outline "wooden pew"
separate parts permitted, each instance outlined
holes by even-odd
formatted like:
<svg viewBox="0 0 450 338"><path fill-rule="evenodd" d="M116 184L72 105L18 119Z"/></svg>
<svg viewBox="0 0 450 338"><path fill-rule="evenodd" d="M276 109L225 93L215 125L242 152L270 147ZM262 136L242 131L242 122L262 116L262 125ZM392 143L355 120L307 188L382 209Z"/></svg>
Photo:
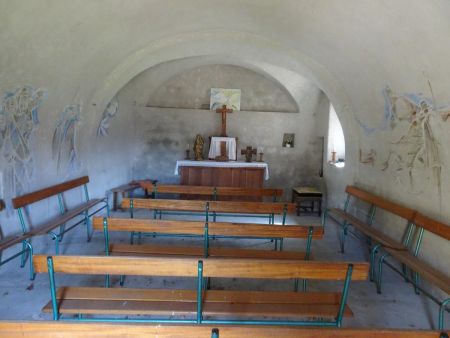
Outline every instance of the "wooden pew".
<svg viewBox="0 0 450 338"><path fill-rule="evenodd" d="M177 256L200 257L245 258L278 259L290 259L307 260L312 259L311 249L312 239L323 239L324 230L322 226L302 225L277 226L260 224L212 222L208 223L196 221L184 221L137 219L111 218L93 217L93 229L104 233L106 255L153 256ZM210 237L267 239L278 238L285 238L306 239L306 252L246 249L231 247L211 247ZM193 236L203 239L203 246L167 246L151 244L142 244L138 245L128 244L110 244L109 240L111 231L142 233L150 235L170 235ZM295 290L298 290L298 281L295 281ZM302 290L306 290L306 281L304 281ZM121 286L124 280L121 279Z"/></svg>
<svg viewBox="0 0 450 338"><path fill-rule="evenodd" d="M416 213L413 222L416 228L417 241L411 244L408 251L404 250L397 250L393 248L384 248L385 254L381 255L379 259L377 279L377 291L381 294L382 270L383 264L387 265L392 269L402 275L405 279L413 284L417 293L420 289L426 295L436 302L440 307L439 311L438 324L439 329L443 329L444 321L444 311L446 311L450 302L450 298L448 297L442 301L438 299L425 290L420 284L419 276L426 280L443 291L450 296L450 276L436 269L418 257L422 243L423 237L426 231L438 236L449 241L450 239L450 226L430 218L420 213ZM411 278L405 269L399 270L387 260L390 256L415 272Z"/></svg>
<svg viewBox="0 0 450 338"><path fill-rule="evenodd" d="M217 200L223 198L255 198L258 202L264 197L268 197L272 198L274 202L278 199L283 196L283 189L265 188L254 188L232 187L199 186L179 185L161 185L152 184L152 182L146 181L138 181L141 187L149 191L153 191L155 198L158 198L158 194L172 194L181 195L181 197L192 195L201 196L205 199L210 200Z"/></svg>
<svg viewBox="0 0 450 338"><path fill-rule="evenodd" d="M209 221L209 216L212 215L214 223L218 216L224 215L233 216L257 215L260 217L267 214L269 219L269 224L274 224L275 215L282 215L282 225L285 225L286 218L288 214L293 214L297 205L293 203L267 202L246 202L224 201L209 201L187 200L130 199L126 198L122 200L122 207L130 209L130 217L134 218L134 209L138 208L154 210L154 219L158 211L165 210L180 214L200 213L200 215L204 215L207 222ZM280 239L280 247L282 250L284 240ZM278 240L275 240L275 250L278 245Z"/></svg>
<svg viewBox="0 0 450 338"><path fill-rule="evenodd" d="M448 337L448 332L425 330L395 329L373 328L304 328L281 326L264 327L234 326L190 325L165 325L100 323L39 321L30 322L18 321L0 321L0 336L11 338L27 337L34 338L40 337L57 338L95 338L100 337L119 338L227 338L257 337L262 338L310 338L325 337L348 338L358 338L362 337L369 338L444 338Z"/></svg>
<svg viewBox="0 0 450 338"><path fill-rule="evenodd" d="M259 325L273 324L307 326L340 326L344 316L351 316L352 312L346 304L350 280L362 281L367 279L368 271L368 263L325 262L286 260L225 259L209 258L201 260L189 258L156 258L97 256L60 256L48 257L39 254L34 260L35 272L49 274L51 294L52 299L44 308L44 312L52 312L55 321L67 315L79 314L78 320L93 320L84 316L106 315L111 317L107 319L103 317L94 320L157 322L161 323ZM197 290L170 290L76 287L56 288L55 273L98 275L124 275L147 276L186 277L196 278ZM204 278L216 278L289 279L300 279L335 280L344 281L342 292L285 292L210 290L204 290ZM135 315L156 316L159 319L128 318ZM323 318L328 320L306 320L306 318ZM181 315L187 319L173 319ZM265 317L277 318L273 320L264 319Z"/></svg>
<svg viewBox="0 0 450 338"><path fill-rule="evenodd" d="M81 223L86 223L88 242L90 239L90 217L104 209L109 213L108 203L106 198L94 199L90 199L88 194L87 183L90 181L88 176L78 178L39 190L17 197L12 200L13 207L17 209L19 218L22 228L23 234L29 237L47 234L50 234L55 243L55 250L57 255L59 252L59 242L63 239L63 235ZM54 217L39 225L29 224L25 221L24 210L28 205L53 197L57 195L58 205L60 212L58 216ZM67 208L64 202L63 193L69 190L83 186L85 201L70 209ZM66 228L66 223L73 220L77 221L73 224L68 228ZM91 209L98 206L100 206L92 212ZM60 228L57 232L53 230Z"/></svg>
<svg viewBox="0 0 450 338"><path fill-rule="evenodd" d="M350 227L351 226L369 238L371 247L370 259L371 269L370 280L374 281L375 263L375 257L380 247L391 248L397 250L405 250L410 238L410 233L412 229L412 221L416 211L370 193L354 186L346 186L347 198L343 209L335 208L325 210L323 222L325 227L326 218L330 217L341 226L341 252L344 252L345 239ZM376 229L373 225L375 214L379 208L387 212L405 219L407 223L404 239L393 239L381 231ZM359 219L350 213L349 208L351 198L360 200L370 205L368 213L368 221L366 222Z"/></svg>

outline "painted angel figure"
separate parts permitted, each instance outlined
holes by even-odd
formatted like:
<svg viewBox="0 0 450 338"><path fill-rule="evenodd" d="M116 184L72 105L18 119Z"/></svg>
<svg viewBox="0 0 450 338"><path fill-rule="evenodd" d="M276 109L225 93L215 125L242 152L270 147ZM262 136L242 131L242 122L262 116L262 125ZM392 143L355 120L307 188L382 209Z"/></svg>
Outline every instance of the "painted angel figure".
<svg viewBox="0 0 450 338"><path fill-rule="evenodd" d="M110 122L116 115L118 111L119 105L117 98L118 97L114 97L109 103L106 108L102 115L102 118L99 124L97 131L97 136L107 136L109 132Z"/></svg>
<svg viewBox="0 0 450 338"><path fill-rule="evenodd" d="M59 173L61 168L64 165L69 171L75 169L77 165L76 136L76 126L80 119L81 105L77 104L66 106L61 114L54 131L52 143L52 149L53 159L57 158L57 169Z"/></svg>

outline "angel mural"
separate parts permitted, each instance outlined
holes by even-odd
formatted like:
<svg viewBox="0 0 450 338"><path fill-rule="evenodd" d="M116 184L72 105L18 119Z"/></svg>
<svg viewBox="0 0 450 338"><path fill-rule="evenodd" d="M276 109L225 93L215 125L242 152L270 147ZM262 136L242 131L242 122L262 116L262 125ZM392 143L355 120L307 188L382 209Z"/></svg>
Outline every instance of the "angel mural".
<svg viewBox="0 0 450 338"><path fill-rule="evenodd" d="M31 86L23 86L6 91L1 98L0 105L0 155L2 159L0 162L0 170L4 170L4 176L5 198L12 197L22 192L26 181L32 176L33 162L33 153L31 147L31 140L35 126L39 123L38 112L47 95L47 91L43 89L36 89Z"/></svg>
<svg viewBox="0 0 450 338"><path fill-rule="evenodd" d="M101 137L107 136L109 132L110 122L116 115L118 111L119 107L119 103L118 102L117 97L114 97L107 106L105 110L102 115L102 118L99 124L97 131L97 136L103 136Z"/></svg>
<svg viewBox="0 0 450 338"><path fill-rule="evenodd" d="M77 104L66 106L60 115L60 117L55 127L52 142L52 151L53 159L57 158L57 172L60 173L62 168L64 173L68 174L73 171L78 167L76 144L76 131L78 122L80 121L81 105Z"/></svg>
<svg viewBox="0 0 450 338"><path fill-rule="evenodd" d="M385 98L385 109L392 129L396 128L401 129L400 136L396 140L391 142L392 146L386 161L383 161L382 170L389 170L395 175L397 180L403 184L401 174L406 172L410 187L415 188L419 180L415 178L422 171L430 170L433 178L438 188L439 194L441 187L441 164L439 152L439 145L432 130L432 119L439 116L445 121L445 116L450 113L450 106L437 106L432 99L428 98L421 94L408 93L400 95L394 95L387 87Z"/></svg>

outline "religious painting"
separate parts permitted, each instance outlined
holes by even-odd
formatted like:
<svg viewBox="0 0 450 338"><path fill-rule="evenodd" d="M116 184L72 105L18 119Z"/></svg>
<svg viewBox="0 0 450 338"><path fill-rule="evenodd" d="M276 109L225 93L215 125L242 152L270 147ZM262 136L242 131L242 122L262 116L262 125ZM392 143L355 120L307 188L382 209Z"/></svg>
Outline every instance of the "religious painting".
<svg viewBox="0 0 450 338"><path fill-rule="evenodd" d="M215 88L211 88L210 103L210 109L215 110L221 108L224 104L229 109L239 111L240 109L241 89L231 89Z"/></svg>

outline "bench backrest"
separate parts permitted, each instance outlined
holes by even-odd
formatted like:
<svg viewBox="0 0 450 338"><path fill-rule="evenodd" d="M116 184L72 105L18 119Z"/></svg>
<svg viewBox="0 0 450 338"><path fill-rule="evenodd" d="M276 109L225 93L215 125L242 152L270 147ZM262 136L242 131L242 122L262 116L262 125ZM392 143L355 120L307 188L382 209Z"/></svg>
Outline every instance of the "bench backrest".
<svg viewBox="0 0 450 338"><path fill-rule="evenodd" d="M441 336L439 331L399 329L349 328L303 328L283 326L272 327L268 326L236 326L220 327L209 325L168 325L136 324L103 323L39 321L26 322L22 321L0 321L0 336L12 338L21 337L55 337L78 338L103 337L113 338L126 337L152 338L156 337L161 338L177 338L246 337L271 338L276 337L283 338L316 337L357 338L361 337L380 338L389 338L393 337L400 338L437 338Z"/></svg>
<svg viewBox="0 0 450 338"><path fill-rule="evenodd" d="M240 259L227 259L209 258L201 260L193 258L166 258L94 256L58 256L48 257L44 255L35 255L33 262L36 273L48 272L48 259L52 260L54 273L97 275L105 275L109 274L116 275L152 276L183 277L198 277L199 262L203 262L203 277L230 278L246 278L295 279L342 280L346 279L350 264L352 268L351 280L367 280L369 263L331 262L288 260Z"/></svg>
<svg viewBox="0 0 450 338"><path fill-rule="evenodd" d="M159 193L184 194L203 195L212 197L215 196L249 196L262 197L267 196L276 197L280 197L284 194L282 189L264 188L253 188L231 187L200 186L180 185L153 185L152 182L146 181L139 181L140 186L145 189Z"/></svg>
<svg viewBox="0 0 450 338"><path fill-rule="evenodd" d="M415 210L408 208L373 194L357 187L353 186L346 186L346 193L355 197L361 200L377 207L385 210L409 221L412 221L416 212Z"/></svg>
<svg viewBox="0 0 450 338"><path fill-rule="evenodd" d="M146 199L136 199L124 198L122 201L122 207L127 208L133 207L134 208L140 208L156 210L189 211L206 212L207 206L209 206L209 212L238 213L265 214L274 214L291 213L295 211L296 206L292 203L268 202L244 202L222 201L209 201L187 200Z"/></svg>
<svg viewBox="0 0 450 338"><path fill-rule="evenodd" d="M47 198L77 187L89 183L89 176L84 176L79 178L68 181L49 187L26 194L21 196L15 197L12 201L13 207L16 209L21 208L25 206Z"/></svg>
<svg viewBox="0 0 450 338"><path fill-rule="evenodd" d="M312 238L323 238L324 231L322 226L298 225L280 226L259 224L241 223L215 222L208 222L208 232L210 236L256 237L269 238L307 238L309 233L309 227L313 228ZM105 222L109 231L144 232L152 233L197 235L202 236L205 231L205 222L195 221L181 221L165 220L143 219L106 218L100 217L93 217L93 229L103 231Z"/></svg>
<svg viewBox="0 0 450 338"><path fill-rule="evenodd" d="M418 226L424 228L424 229L433 233L448 240L450 240L450 226L430 218L418 212L417 212L413 220L413 223Z"/></svg>

